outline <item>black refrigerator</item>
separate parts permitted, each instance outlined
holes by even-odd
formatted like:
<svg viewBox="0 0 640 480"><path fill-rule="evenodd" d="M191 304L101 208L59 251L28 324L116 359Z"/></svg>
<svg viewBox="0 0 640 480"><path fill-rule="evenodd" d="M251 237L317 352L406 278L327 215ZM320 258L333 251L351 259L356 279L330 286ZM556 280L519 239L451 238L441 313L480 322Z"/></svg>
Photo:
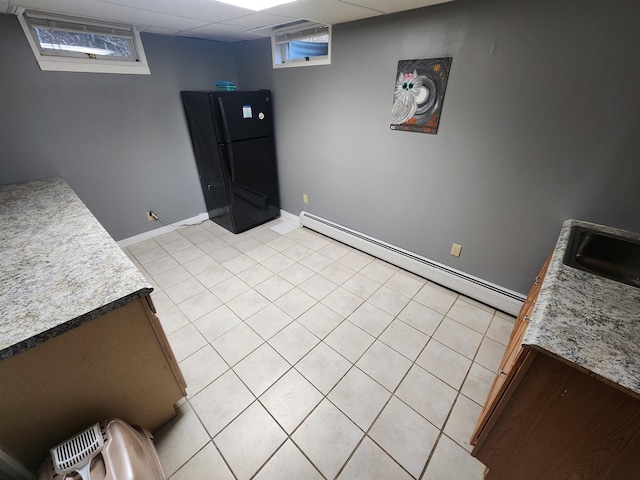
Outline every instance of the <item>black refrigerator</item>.
<svg viewBox="0 0 640 480"><path fill-rule="evenodd" d="M273 129L271 94L270 90L214 92L206 91L182 91L181 95L203 193L210 219L233 233L242 232L280 216L280 201Z"/></svg>

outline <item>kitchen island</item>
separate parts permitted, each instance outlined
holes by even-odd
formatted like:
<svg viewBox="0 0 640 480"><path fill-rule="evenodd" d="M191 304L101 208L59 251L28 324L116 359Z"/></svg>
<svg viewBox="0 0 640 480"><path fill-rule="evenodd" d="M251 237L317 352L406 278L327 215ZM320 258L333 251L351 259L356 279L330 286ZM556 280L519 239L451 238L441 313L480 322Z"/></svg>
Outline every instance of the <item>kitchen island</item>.
<svg viewBox="0 0 640 480"><path fill-rule="evenodd" d="M33 471L48 453L48 448L96 422L112 416L154 431L175 415L174 404L185 395L185 382L155 312L150 296L152 287L67 184L60 177L0 187L0 424L0 448Z"/></svg>
<svg viewBox="0 0 640 480"><path fill-rule="evenodd" d="M573 228L581 228L634 241L640 240L640 234L575 220L568 220L564 224L552 255L536 280L516 322L512 336L470 442L475 445L472 454L488 467L487 480L570 479L637 478L640 467L640 358L640 288L566 265L564 261Z"/></svg>

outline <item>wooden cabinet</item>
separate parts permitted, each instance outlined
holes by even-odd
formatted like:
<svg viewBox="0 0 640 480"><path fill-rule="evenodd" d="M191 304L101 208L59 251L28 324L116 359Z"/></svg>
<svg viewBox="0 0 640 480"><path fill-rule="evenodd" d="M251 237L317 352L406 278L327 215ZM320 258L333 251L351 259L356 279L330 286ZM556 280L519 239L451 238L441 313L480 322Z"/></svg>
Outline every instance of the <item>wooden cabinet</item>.
<svg viewBox="0 0 640 480"><path fill-rule="evenodd" d="M474 447L472 454L487 466L486 480L591 480L640 478L640 399L558 358L522 345L522 340L548 265L548 259L522 307L498 373L483 408L471 440Z"/></svg>
<svg viewBox="0 0 640 480"><path fill-rule="evenodd" d="M144 296L12 357L0 362L0 377L3 383L0 392L0 447L28 467L35 470L48 453L48 449L90 425L110 417L116 417L154 432L175 415L174 404L185 395L185 382L153 307L150 297Z"/></svg>

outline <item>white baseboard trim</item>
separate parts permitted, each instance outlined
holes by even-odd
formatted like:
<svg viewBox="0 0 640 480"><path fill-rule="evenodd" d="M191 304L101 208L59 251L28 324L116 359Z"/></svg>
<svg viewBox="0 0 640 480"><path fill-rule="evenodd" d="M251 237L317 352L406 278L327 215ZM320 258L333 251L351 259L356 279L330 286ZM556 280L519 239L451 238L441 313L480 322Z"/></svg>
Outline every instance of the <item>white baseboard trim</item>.
<svg viewBox="0 0 640 480"><path fill-rule="evenodd" d="M130 245L162 235L183 227L201 223L209 219L208 213L200 213L200 214L177 223L171 224L155 229L124 239L117 241L117 244L122 248L126 247Z"/></svg>
<svg viewBox="0 0 640 480"><path fill-rule="evenodd" d="M299 226L301 224L300 219L300 217L290 213L283 210L280 210L280 218L285 221L292 223Z"/></svg>
<svg viewBox="0 0 640 480"><path fill-rule="evenodd" d="M299 218L300 225L311 229L406 270L479 301L499 310L513 315L517 315L525 298L522 294L504 288L476 277L379 240L312 214L302 211Z"/></svg>

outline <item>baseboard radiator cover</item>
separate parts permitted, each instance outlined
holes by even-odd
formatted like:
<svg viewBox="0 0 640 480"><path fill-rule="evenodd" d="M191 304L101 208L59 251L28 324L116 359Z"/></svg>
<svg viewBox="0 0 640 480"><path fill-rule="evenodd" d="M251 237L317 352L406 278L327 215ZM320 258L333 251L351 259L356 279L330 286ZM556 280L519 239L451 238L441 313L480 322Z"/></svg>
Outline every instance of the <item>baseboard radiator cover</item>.
<svg viewBox="0 0 640 480"><path fill-rule="evenodd" d="M300 224L305 227L327 236L417 275L509 314L517 315L526 296L486 281L458 270L382 241L357 231L312 214L302 211L300 215Z"/></svg>

